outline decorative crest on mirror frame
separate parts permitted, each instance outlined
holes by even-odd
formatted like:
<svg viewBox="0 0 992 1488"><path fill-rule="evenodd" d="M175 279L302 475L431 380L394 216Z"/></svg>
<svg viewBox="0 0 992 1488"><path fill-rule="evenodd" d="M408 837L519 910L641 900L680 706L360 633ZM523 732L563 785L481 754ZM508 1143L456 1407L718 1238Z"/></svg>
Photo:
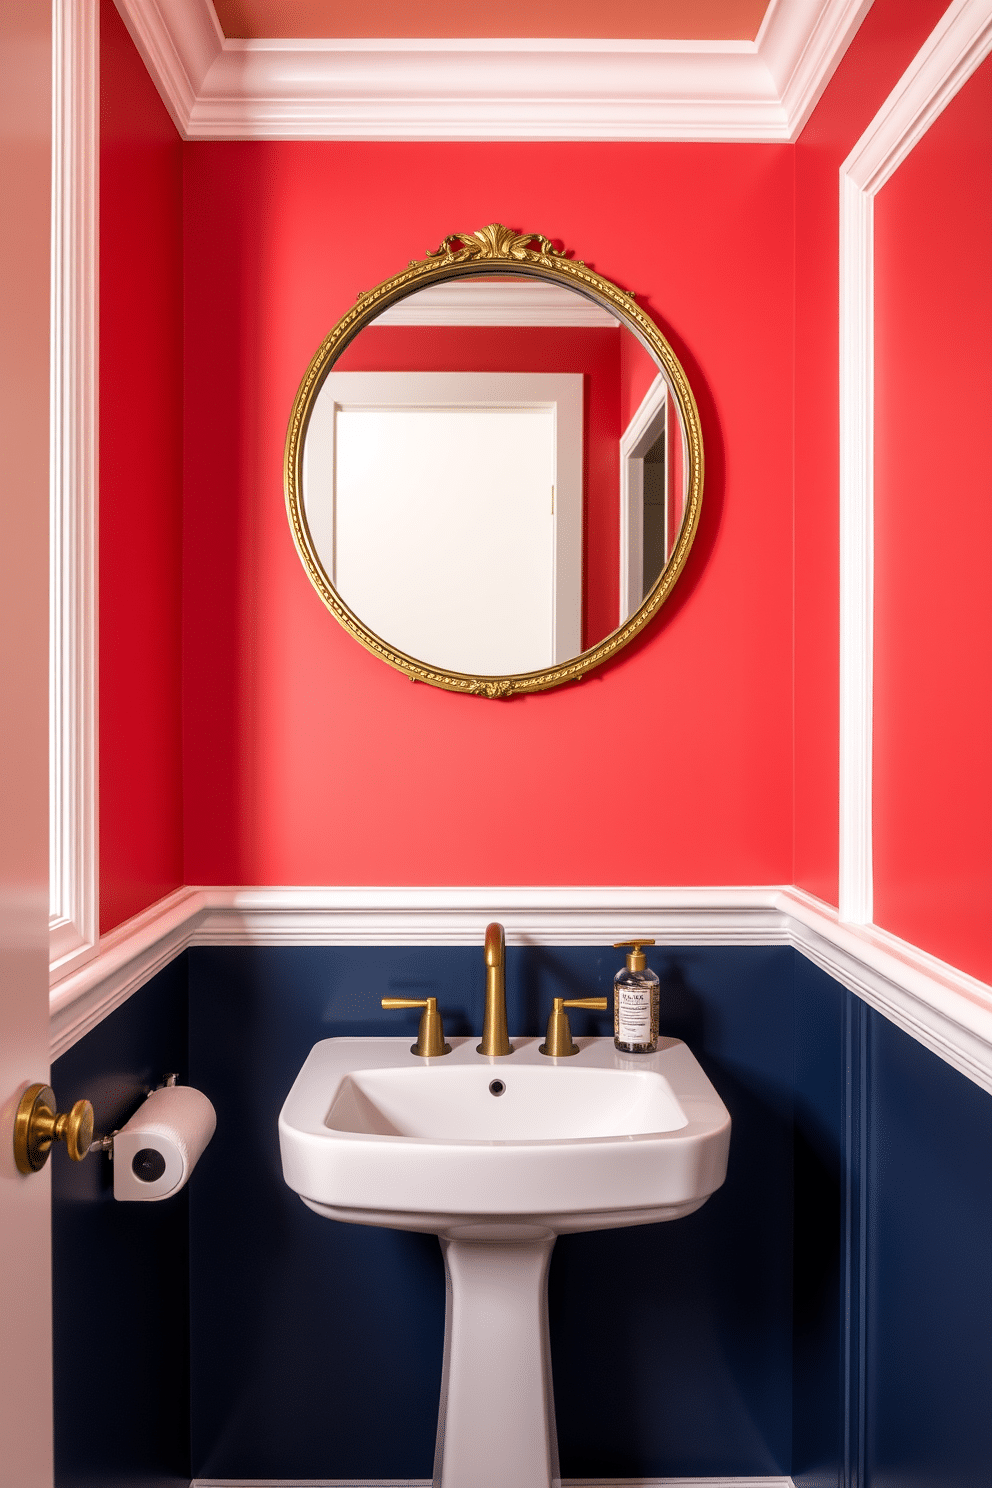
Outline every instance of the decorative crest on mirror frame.
<svg viewBox="0 0 992 1488"><path fill-rule="evenodd" d="M405 270L357 296L356 303L331 330L312 359L294 400L284 454L284 483L288 516L296 547L312 584L336 620L366 649L414 681L473 696L502 699L572 683L613 658L648 625L666 601L684 567L698 527L703 491L703 446L697 405L681 364L658 326L636 302L635 293L623 290L538 233L518 232L496 222L473 232L450 234L422 260L411 260ZM347 345L386 308L427 285L494 272L534 276L571 288L607 307L648 348L668 380L685 432L687 477L684 514L676 545L657 581L634 613L606 638L568 661L538 670L506 676L474 675L434 667L397 649L368 628L345 602L327 576L314 545L304 507L302 474L304 441L312 407L324 378Z"/></svg>

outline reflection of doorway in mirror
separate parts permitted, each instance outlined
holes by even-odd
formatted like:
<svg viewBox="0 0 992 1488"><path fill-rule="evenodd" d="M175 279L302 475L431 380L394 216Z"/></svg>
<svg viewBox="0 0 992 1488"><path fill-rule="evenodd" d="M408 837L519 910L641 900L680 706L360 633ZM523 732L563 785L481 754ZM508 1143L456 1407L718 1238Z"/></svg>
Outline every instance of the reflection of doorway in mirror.
<svg viewBox="0 0 992 1488"><path fill-rule="evenodd" d="M658 373L623 433L620 442L620 625L635 612L659 578L671 556L681 526L684 508L684 461L681 426L671 391L663 375Z"/></svg>
<svg viewBox="0 0 992 1488"><path fill-rule="evenodd" d="M308 524L322 564L342 598L369 629L409 655L455 671L498 676L535 670L569 658L580 650L582 579L582 380L580 376L404 373L331 373L315 403L305 447L304 494Z"/></svg>

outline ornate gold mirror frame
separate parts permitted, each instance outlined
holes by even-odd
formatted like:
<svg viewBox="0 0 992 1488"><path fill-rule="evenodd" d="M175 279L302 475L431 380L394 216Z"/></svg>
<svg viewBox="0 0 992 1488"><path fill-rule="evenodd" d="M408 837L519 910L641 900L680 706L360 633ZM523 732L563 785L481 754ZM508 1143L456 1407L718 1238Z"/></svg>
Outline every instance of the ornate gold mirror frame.
<svg viewBox="0 0 992 1488"><path fill-rule="evenodd" d="M697 406L680 362L655 323L637 304L634 297L535 233L516 233L497 223L473 233L452 234L422 260L411 261L407 269L364 293L326 337L311 362L294 400L285 447L284 475L287 510L296 547L312 583L337 621L369 651L416 681L462 693L497 698L544 690L575 681L610 659L646 627L664 603L684 567L698 527L703 487L703 448ZM684 515L675 549L651 590L627 621L597 644L566 662L539 670L507 676L469 675L434 667L400 651L369 629L344 601L328 577L316 551L305 512L302 479L304 442L314 402L324 379L343 349L388 306L433 283L495 273L541 278L575 290L607 307L651 352L668 378L686 436L686 485Z"/></svg>

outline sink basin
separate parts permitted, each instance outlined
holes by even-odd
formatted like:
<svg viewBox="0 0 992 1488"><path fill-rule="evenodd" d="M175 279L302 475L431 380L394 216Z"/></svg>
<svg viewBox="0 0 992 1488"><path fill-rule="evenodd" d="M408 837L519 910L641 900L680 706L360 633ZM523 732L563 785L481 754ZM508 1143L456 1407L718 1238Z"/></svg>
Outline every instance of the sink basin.
<svg viewBox="0 0 992 1488"><path fill-rule="evenodd" d="M315 1044L287 1097L278 1121L284 1178L312 1210L339 1221L438 1233L444 1253L448 1286L443 1370L434 1476L435 1488L548 1488L559 1482L547 1313L547 1271L557 1234L677 1219L698 1209L725 1180L731 1117L685 1043L662 1038L654 1055L621 1055L609 1038L578 1039L579 1054L558 1060L540 1055L538 1039L515 1039L511 1056L480 1057L474 1039L451 1039L452 1053L442 1058L417 1059L403 1038L338 1038Z"/></svg>
<svg viewBox="0 0 992 1488"><path fill-rule="evenodd" d="M337 1220L427 1231L449 1236L498 1229L507 1240L522 1226L558 1233L644 1223L687 1215L720 1186L725 1176L730 1128L728 1112L685 1044L661 1039L656 1055L621 1056L610 1039L579 1039L579 1055L557 1061L538 1054L539 1039L515 1040L514 1054L496 1060L477 1055L473 1039L454 1039L449 1057L414 1061L407 1039L342 1039L325 1040L313 1048L283 1106L279 1130L285 1180L311 1207Z"/></svg>
<svg viewBox="0 0 992 1488"><path fill-rule="evenodd" d="M462 1065L425 1078L426 1070L408 1068L355 1071L343 1079L324 1124L333 1131L422 1138L433 1141L536 1142L612 1138L666 1132L683 1128L689 1123L665 1076L657 1072L566 1066L549 1079L547 1070L530 1064L514 1066L496 1100L490 1087L489 1070Z"/></svg>

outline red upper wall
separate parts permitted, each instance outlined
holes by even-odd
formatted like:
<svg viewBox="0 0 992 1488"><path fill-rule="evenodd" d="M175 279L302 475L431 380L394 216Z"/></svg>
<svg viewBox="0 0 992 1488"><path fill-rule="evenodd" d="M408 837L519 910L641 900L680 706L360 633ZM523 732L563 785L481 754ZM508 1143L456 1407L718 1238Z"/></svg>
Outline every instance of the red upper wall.
<svg viewBox="0 0 992 1488"><path fill-rule="evenodd" d="M944 11L944 0L877 0L795 146L180 144L109 0L102 0L101 405L101 904L104 929L182 882L686 883L795 881L831 900L837 893L837 204L838 167ZM498 218L549 232L647 301L684 361L701 406L708 462L699 544L674 598L647 635L601 674L561 692L496 705L413 686L365 654L324 612L293 552L283 509L281 466L286 417L300 376L321 337L357 294L454 229ZM878 918L888 926L987 976L991 954L977 931L990 886L982 776L986 695L945 665L956 634L983 665L980 582L952 584L946 609L919 609L916 570L939 551L945 573L967 574L985 539L956 550L953 522L916 552L928 524L904 522L907 390L917 368L899 338L924 294L943 285L932 306L942 348L984 342L981 246L971 284L947 245L981 229L987 161L957 171L948 138L936 129L880 199L880 250L889 255L878 349L887 380L878 447L898 456L879 468L876 814ZM920 504L953 475L958 506L988 454L965 441L948 464L941 420L934 421ZM499 790L504 818L494 840L477 826L479 796ZM940 218L922 205L940 185L954 236L933 238ZM915 671L927 655L938 658L919 685Z"/></svg>
<svg viewBox="0 0 992 1488"><path fill-rule="evenodd" d="M100 135L100 829L100 920L104 932L183 883L181 683L182 365L182 145L111 0L101 0Z"/></svg>
<svg viewBox="0 0 992 1488"><path fill-rule="evenodd" d="M992 492L992 61L986 61L945 109L875 200L875 630L874 787L875 919L878 924L986 981L992 981Z"/></svg>
<svg viewBox="0 0 992 1488"><path fill-rule="evenodd" d="M947 0L875 0L795 147L796 190L795 567L795 883L836 905L838 892L839 580L838 274L839 168L943 13Z"/></svg>
<svg viewBox="0 0 992 1488"><path fill-rule="evenodd" d="M184 688L187 882L609 884L789 882L792 876L791 646L792 462L792 148L717 145L206 143L185 146L185 583ZM283 445L292 398L315 347L357 294L458 230L496 220L550 234L620 284L636 288L681 355L700 404L708 468L698 543L673 599L645 637L592 679L556 692L496 703L414 685L360 648L332 619L309 584L290 539L282 490Z"/></svg>

